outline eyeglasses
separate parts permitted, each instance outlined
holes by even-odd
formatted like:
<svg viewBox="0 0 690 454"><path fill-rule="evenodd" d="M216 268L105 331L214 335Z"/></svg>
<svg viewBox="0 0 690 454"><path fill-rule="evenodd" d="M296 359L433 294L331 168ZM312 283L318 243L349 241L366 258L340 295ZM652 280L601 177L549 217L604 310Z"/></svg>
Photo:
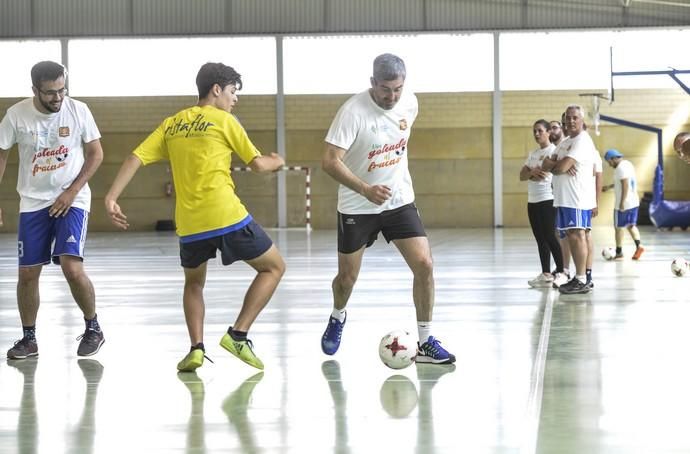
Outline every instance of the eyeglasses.
<svg viewBox="0 0 690 454"><path fill-rule="evenodd" d="M45 91L38 88L37 89L40 93L46 96L51 97L57 97L55 96L63 97L67 94L68 90L66 87L64 87L58 90L47 90Z"/></svg>

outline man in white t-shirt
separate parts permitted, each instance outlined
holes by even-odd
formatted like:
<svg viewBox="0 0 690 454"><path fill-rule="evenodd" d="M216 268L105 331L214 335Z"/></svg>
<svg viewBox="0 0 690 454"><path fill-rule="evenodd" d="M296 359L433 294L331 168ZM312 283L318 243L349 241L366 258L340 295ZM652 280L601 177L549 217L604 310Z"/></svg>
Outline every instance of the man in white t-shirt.
<svg viewBox="0 0 690 454"><path fill-rule="evenodd" d="M636 225L638 216L639 202L635 169L631 162L623 159L623 154L615 149L609 149L605 155L605 160L614 169L614 184L607 186L607 190L613 188L615 193L614 214L614 221L616 248L616 252L615 259L623 259L622 246L624 233L624 229L627 229L633 239L637 249L631 258L638 261L645 249L642 247L639 230Z"/></svg>
<svg viewBox="0 0 690 454"><path fill-rule="evenodd" d="M595 189L590 195L592 210L592 219L598 215L598 210L599 200L602 188L601 183L601 177L603 169L603 163L600 155L596 148L592 148L593 156L594 160L592 176L593 182ZM586 263L586 285L592 290L594 286L592 275L594 248L593 239L591 234L591 230L586 230L586 236L588 253ZM567 238L564 231L561 231L560 243L563 254L564 273L569 276L569 268L571 253ZM555 145L559 146L567 137L563 138L560 121L552 121L550 139ZM555 279L552 287L557 288L565 282ZM565 111L562 116L562 121L565 121ZM586 131L586 123L582 128Z"/></svg>
<svg viewBox="0 0 690 454"><path fill-rule="evenodd" d="M338 350L346 317L346 306L358 276L365 248L373 244L381 232L386 240L395 244L413 273L413 298L416 309L419 338L416 361L420 363L449 364L455 362L455 357L444 349L431 332L431 326L434 298L433 260L425 230L414 202L415 198L408 166L408 143L411 129L418 112L417 98L413 93L403 92L406 70L403 60L393 54L381 54L374 61L371 88L348 99L339 109L326 136L326 148L322 161L323 170L340 183L338 194L338 272L332 283L334 306L321 342L323 352L331 356Z"/></svg>
<svg viewBox="0 0 690 454"><path fill-rule="evenodd" d="M566 233L576 270L575 277L559 287L559 292L566 294L587 293L592 289L586 284L586 266L588 253L587 238L587 231L591 230L592 206L592 193L595 189L593 177L595 147L590 136L584 129L584 112L581 106L569 105L565 113L565 123L569 136L557 148L556 159L544 158L542 169L553 172L554 204L557 208L557 229Z"/></svg>
<svg viewBox="0 0 690 454"><path fill-rule="evenodd" d="M18 253L19 263L17 293L18 305L24 336L6 353L9 359L23 359L39 355L36 337L36 322L39 305L39 279L43 265L53 262L60 265L74 299L83 313L86 327L77 350L79 357L96 354L105 340L97 319L94 288L84 269L83 256L91 198L88 182L102 162L103 154L100 142L100 133L86 104L67 97L65 68L60 64L48 60L35 64L31 71L33 97L21 101L9 108L0 125L0 181L4 173L10 148L18 143L19 165L17 188L20 198L20 208L18 227Z"/></svg>

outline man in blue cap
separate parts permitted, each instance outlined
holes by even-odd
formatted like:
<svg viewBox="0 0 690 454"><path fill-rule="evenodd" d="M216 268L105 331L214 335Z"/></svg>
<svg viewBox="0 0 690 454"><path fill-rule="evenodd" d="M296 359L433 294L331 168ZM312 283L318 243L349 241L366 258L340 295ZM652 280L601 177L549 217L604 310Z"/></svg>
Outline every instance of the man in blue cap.
<svg viewBox="0 0 690 454"><path fill-rule="evenodd" d="M627 229L634 241L637 249L631 258L638 261L645 249L641 245L639 229L637 227L637 223L639 204L639 197L637 193L637 184L635 170L634 166L630 161L623 159L623 154L619 151L615 149L609 149L605 154L604 158L609 165L614 169L614 184L607 186L606 190L613 188L615 193L614 220L616 247L616 252L615 259L623 259L622 246L624 233L624 229Z"/></svg>

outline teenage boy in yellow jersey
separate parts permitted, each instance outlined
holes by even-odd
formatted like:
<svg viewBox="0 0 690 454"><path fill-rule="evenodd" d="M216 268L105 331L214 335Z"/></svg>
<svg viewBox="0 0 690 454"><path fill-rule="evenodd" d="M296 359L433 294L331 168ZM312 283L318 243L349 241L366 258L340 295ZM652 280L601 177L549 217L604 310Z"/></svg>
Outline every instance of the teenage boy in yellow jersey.
<svg viewBox="0 0 690 454"><path fill-rule="evenodd" d="M244 261L258 271L245 296L243 304L237 319L220 341L220 345L243 361L259 369L265 368L262 362L253 352L253 346L246 333L274 292L285 270L285 265L281 255L265 232L252 218L235 193L233 181L230 174L231 154L234 153L255 172L268 172L280 169L285 161L275 153L264 156L257 150L236 118L230 113L238 100L236 92L242 87L241 77L234 69L221 63L205 63L199 71L196 80L199 96L197 105L183 110L168 118L127 157L105 198L106 210L114 225L126 230L130 224L116 201L140 166L163 160L170 160L176 191L175 219L180 240L180 255L185 277L183 301L185 316L191 342L190 352L177 365L179 371L192 371L201 366L204 360L203 325L205 307L203 297L208 259L216 257L216 251L220 250L223 264L228 265L238 260Z"/></svg>

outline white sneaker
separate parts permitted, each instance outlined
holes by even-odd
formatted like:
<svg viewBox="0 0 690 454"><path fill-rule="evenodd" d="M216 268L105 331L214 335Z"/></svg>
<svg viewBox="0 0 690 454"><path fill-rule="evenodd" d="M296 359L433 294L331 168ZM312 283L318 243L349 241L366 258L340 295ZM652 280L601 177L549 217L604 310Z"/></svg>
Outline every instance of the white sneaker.
<svg viewBox="0 0 690 454"><path fill-rule="evenodd" d="M541 273L533 279L528 281L528 285L533 288L542 288L551 287L554 277L550 273L548 274Z"/></svg>
<svg viewBox="0 0 690 454"><path fill-rule="evenodd" d="M568 277L563 273L556 273L554 278L552 281L553 288L558 288L562 285L568 282Z"/></svg>

